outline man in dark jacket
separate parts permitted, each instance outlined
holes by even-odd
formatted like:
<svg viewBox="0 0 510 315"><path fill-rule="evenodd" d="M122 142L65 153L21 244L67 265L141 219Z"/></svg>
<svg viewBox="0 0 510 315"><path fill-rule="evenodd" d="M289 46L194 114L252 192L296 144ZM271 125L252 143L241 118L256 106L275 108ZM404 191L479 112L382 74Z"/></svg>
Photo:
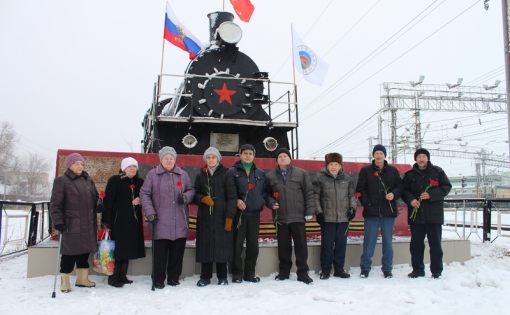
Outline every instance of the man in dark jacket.
<svg viewBox="0 0 510 315"><path fill-rule="evenodd" d="M395 218L397 217L397 209L396 200L401 197L402 189L402 183L398 170L394 167L388 164L385 159L386 155L386 149L382 144L377 144L373 149L373 160L371 164L360 169L356 191L361 193L360 200L363 206L364 226L363 252L360 264L362 278L367 278L371 269L372 259L376 245L379 225L381 229L382 239L382 270L385 278L392 278L393 251L392 244L393 231Z"/></svg>
<svg viewBox="0 0 510 315"><path fill-rule="evenodd" d="M408 219L411 229L411 237L410 250L411 254L413 271L408 276L411 278L423 277L425 275L423 258L425 249L424 240L426 235L430 249L430 269L433 278L440 278L443 269L442 260L443 254L441 246L442 225L444 222L444 199L450 191L452 186L448 178L445 173L440 167L432 165L429 151L423 148L419 148L414 154L414 158L416 162L411 170L404 175L403 184L404 187L403 196L404 201L408 204Z"/></svg>
<svg viewBox="0 0 510 315"><path fill-rule="evenodd" d="M290 150L281 147L277 152L277 161L278 165L276 169L269 172L266 176L266 180L268 192L268 207L274 210L275 222L277 230L279 265L279 272L275 279L280 280L288 279L292 265L292 240L294 243L294 247L296 259L297 273L297 280L308 284L314 282L308 275L309 268L307 264L307 260L308 256L305 225L305 220L311 220L316 208L315 204L313 187L309 175L306 171L291 164Z"/></svg>
<svg viewBox="0 0 510 315"><path fill-rule="evenodd" d="M259 251L258 241L260 218L260 213L264 207L265 199L265 174L262 170L258 169L253 162L255 157L255 148L250 144L245 144L240 147L240 161L236 162L229 171L229 176L233 177L236 187L237 203L237 211L234 220L234 259L232 267L232 283L241 283L243 279L249 282L257 283L261 279L254 273ZM244 266L242 256L243 244L246 239L246 251L245 255Z"/></svg>

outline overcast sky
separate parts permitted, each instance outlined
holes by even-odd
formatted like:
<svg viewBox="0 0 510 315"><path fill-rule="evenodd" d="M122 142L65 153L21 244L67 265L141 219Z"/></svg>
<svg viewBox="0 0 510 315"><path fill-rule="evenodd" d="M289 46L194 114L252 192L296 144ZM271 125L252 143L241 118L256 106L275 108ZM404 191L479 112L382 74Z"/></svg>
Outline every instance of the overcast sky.
<svg viewBox="0 0 510 315"><path fill-rule="evenodd" d="M258 64L261 71L268 71L272 80L292 81L290 24L294 25L306 44L313 48L330 66L328 77L321 88L298 78L301 125L300 130L300 157L324 156L323 147L351 130L374 114L380 107L379 97L381 82L407 82L425 74L425 83L444 84L463 76L465 84L491 84L497 79L504 80L502 20L500 1L491 0L489 11L484 10L483 0L369 0L365 1L327 0L306 1L284 0L272 1L252 0L255 10L250 23L234 20L243 28L243 37L238 46ZM160 70L165 0L101 0L78 1L58 0L0 0L0 120L11 121L20 137L18 148L20 152L39 152L54 162L57 148L114 151L139 152L143 131L140 123L151 101L153 84ZM483 140L470 142L471 151L485 147L499 154L508 153L505 115L475 115L454 117L429 113L422 116L422 124L443 121L431 127L425 138L429 143L442 137L466 137L474 130L487 135ZM223 0L175 0L171 3L177 18L204 43L209 39L207 13L222 10ZM366 161L368 153L368 137L377 135L376 123L373 119L352 137L327 150L339 151L350 160ZM189 60L186 53L167 43L164 58L164 73L182 74ZM434 159L453 175L474 173L474 162L463 160ZM410 21L413 27L391 45L351 73L351 69ZM229 1L225 1L225 10L233 12ZM451 126L460 121L459 128L452 130ZM458 150L459 146L453 143L449 149ZM493 132L486 131L492 123ZM405 163L413 160L406 156ZM461 13L476 2L472 8Z"/></svg>

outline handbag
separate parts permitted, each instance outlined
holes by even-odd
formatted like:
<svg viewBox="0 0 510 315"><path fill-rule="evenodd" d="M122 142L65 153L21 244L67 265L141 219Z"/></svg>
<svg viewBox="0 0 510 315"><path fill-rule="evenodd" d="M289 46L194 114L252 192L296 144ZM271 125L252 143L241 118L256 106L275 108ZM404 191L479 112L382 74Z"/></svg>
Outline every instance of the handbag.
<svg viewBox="0 0 510 315"><path fill-rule="evenodd" d="M111 275L114 273L115 263L114 255L115 245L115 241L110 239L109 229L106 229L105 233L102 235L102 239L98 243L98 249L94 255L93 264L93 270L98 273L101 273L107 275Z"/></svg>

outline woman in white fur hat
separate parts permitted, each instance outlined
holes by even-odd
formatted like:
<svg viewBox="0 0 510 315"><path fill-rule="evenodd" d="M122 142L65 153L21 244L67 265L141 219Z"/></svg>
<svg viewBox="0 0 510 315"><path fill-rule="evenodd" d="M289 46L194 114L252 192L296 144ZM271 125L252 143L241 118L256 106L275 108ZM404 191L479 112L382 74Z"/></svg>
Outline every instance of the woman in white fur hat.
<svg viewBox="0 0 510 315"><path fill-rule="evenodd" d="M111 236L116 242L115 250L114 254L115 258L115 270L113 275L109 276L108 280L108 284L115 287L120 287L133 282L126 277L127 273L129 260L145 257L145 253L143 229L143 217L142 217L139 193L144 181L138 175L138 163L133 157L127 157L122 160L120 174L112 176L108 181L105 192L104 203L104 210L102 220L104 226L111 228L112 232Z"/></svg>

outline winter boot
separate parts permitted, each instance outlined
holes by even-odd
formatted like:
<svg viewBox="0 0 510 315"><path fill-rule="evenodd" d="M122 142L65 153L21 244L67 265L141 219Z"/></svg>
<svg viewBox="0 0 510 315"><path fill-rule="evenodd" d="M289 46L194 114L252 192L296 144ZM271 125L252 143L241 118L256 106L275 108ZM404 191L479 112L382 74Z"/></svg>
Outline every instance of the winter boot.
<svg viewBox="0 0 510 315"><path fill-rule="evenodd" d="M77 277L75 285L78 287L95 287L96 284L88 279L89 269L87 268L76 268L76 273Z"/></svg>
<svg viewBox="0 0 510 315"><path fill-rule="evenodd" d="M70 278L70 273L61 273L61 292L65 293L69 293L71 291Z"/></svg>
<svg viewBox="0 0 510 315"><path fill-rule="evenodd" d="M124 282L121 279L121 275L120 277L121 271L120 265L116 265L114 270L114 274L109 276L108 279L108 284L111 286L115 287L120 288L124 286Z"/></svg>
<svg viewBox="0 0 510 315"><path fill-rule="evenodd" d="M120 281L124 284L132 284L133 282L133 281L128 279L127 277L128 265L130 263L126 262L123 262L120 266L120 272L119 277Z"/></svg>

